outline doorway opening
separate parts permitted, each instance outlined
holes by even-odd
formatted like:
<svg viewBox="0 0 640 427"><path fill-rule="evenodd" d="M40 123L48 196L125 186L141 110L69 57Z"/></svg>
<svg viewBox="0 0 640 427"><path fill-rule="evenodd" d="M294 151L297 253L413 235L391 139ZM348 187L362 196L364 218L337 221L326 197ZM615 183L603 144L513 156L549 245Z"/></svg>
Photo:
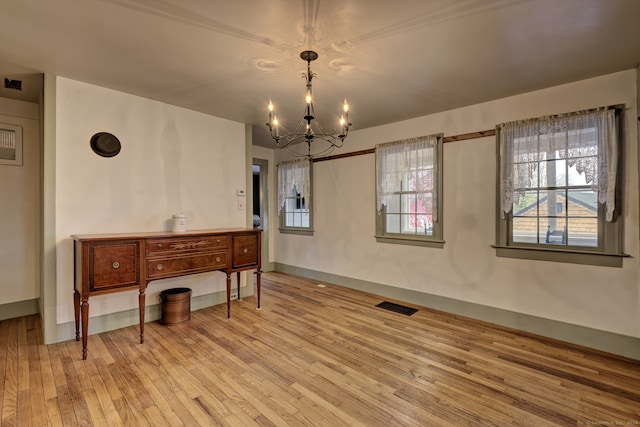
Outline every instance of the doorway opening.
<svg viewBox="0 0 640 427"><path fill-rule="evenodd" d="M268 271L272 269L268 267L268 231L269 227L268 208L268 161L263 159L258 159L254 158L252 165L252 175L253 197L252 203L253 217L253 228L260 229L263 231L262 236L262 262L263 270Z"/></svg>

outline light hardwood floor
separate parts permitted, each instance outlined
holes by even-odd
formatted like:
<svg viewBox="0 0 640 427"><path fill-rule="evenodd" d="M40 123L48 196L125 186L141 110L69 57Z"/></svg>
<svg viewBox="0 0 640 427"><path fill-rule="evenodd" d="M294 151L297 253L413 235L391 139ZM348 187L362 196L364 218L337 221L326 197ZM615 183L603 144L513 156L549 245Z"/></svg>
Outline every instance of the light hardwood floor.
<svg viewBox="0 0 640 427"><path fill-rule="evenodd" d="M224 305L192 312L190 321L168 327L152 321L145 329L145 344L137 344L138 328L134 326L90 336L87 361L81 361L81 343L73 341L43 346L38 315L0 321L0 394L1 425L108 426L288 425L345 426L422 426L511 425L532 426L637 425L640 421L640 362L420 307L416 314L407 316L374 307L385 299L374 295L283 274L263 273L263 310L256 311L253 297L232 304L232 319L226 319Z"/></svg>

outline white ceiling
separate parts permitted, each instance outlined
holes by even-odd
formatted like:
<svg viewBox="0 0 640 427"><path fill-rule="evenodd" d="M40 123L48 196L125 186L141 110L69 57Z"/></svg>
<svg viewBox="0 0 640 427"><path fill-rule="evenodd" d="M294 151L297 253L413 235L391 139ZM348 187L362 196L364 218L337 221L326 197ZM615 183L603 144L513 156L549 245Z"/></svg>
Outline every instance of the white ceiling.
<svg viewBox="0 0 640 427"><path fill-rule="evenodd" d="M344 97L350 101L353 129L362 129L635 67L640 61L640 0L212 0L0 0L0 77L24 77L23 94L0 88L0 96L25 97L32 92L28 73L50 73L208 113L222 118L254 124L254 143L268 146L266 104L272 99L284 124L296 125L303 115L304 82L300 76L307 66L298 53L309 48L319 53L319 59L312 63L316 112L323 124L335 120Z"/></svg>

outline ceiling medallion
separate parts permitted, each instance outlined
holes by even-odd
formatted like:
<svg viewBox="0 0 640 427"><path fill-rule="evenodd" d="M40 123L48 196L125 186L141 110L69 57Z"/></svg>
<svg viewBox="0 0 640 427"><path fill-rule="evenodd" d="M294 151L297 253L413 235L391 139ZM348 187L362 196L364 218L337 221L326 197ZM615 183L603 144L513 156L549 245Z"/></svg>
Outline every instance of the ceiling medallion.
<svg viewBox="0 0 640 427"><path fill-rule="evenodd" d="M272 60L264 59L256 59L253 63L253 64L258 70L263 71L274 71L280 68L279 64Z"/></svg>
<svg viewBox="0 0 640 427"><path fill-rule="evenodd" d="M337 148L341 148L349 130L352 125L349 121L349 106L346 99L343 104L343 113L339 121L341 131L332 133L325 132L315 120L315 115L312 97L312 79L317 75L311 72L310 63L318 58L318 53L309 50L301 52L300 58L307 62L307 72L302 74L306 81L306 104L303 119L293 131L287 133L277 118L274 105L270 100L268 107L270 121L266 124L269 128L271 136L275 141L277 148L284 148L296 156L311 158L318 155L327 154ZM307 143L307 152L296 151L292 146L303 141ZM312 143L314 141L323 141L312 149Z"/></svg>

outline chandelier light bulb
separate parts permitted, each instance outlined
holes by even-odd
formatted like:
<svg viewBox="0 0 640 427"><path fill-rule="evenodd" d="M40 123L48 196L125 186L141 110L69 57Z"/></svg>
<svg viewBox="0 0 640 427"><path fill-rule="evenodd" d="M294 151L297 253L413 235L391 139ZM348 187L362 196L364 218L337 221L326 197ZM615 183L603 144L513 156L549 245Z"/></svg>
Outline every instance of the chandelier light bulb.
<svg viewBox="0 0 640 427"><path fill-rule="evenodd" d="M346 98L343 104L343 109L346 114L349 110L349 106L346 100Z"/></svg>
<svg viewBox="0 0 640 427"><path fill-rule="evenodd" d="M274 107L270 99L268 106L269 116L269 122L273 121L272 120L272 116L274 109Z"/></svg>

